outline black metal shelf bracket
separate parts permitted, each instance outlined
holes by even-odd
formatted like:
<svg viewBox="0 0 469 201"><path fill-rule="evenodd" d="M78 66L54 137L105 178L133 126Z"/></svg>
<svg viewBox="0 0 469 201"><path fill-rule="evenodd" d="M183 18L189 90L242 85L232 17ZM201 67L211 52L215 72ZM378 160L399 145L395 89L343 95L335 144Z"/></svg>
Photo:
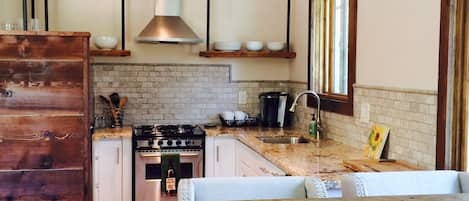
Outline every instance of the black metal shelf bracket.
<svg viewBox="0 0 469 201"><path fill-rule="evenodd" d="M311 45L312 39L311 40L312 28L312 0L309 0L308 5L308 38L307 42L308 40L307 61L308 76L307 80L308 80L308 84L307 89L310 90L311 88L310 84L309 83L311 83L311 68L312 60L311 55L312 49Z"/></svg>
<svg viewBox="0 0 469 201"><path fill-rule="evenodd" d="M23 0L23 6L22 4L23 12L23 30L26 31L27 31L28 25L28 7L27 9L28 5L27 0Z"/></svg>
<svg viewBox="0 0 469 201"><path fill-rule="evenodd" d="M121 49L124 50L125 50L125 40L126 42L125 33L125 0L121 0Z"/></svg>
<svg viewBox="0 0 469 201"><path fill-rule="evenodd" d="M49 14L48 9L49 11L48 7L49 3L48 5L48 0L44 0L44 8L45 12L44 10L45 24L45 31L49 31Z"/></svg>

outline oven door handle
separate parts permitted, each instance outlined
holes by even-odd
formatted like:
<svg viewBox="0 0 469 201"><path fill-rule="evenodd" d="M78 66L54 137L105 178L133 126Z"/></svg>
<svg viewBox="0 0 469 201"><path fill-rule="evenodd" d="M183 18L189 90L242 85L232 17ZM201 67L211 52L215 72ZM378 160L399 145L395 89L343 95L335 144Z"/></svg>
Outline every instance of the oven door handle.
<svg viewBox="0 0 469 201"><path fill-rule="evenodd" d="M139 154L141 155L139 156L144 157L161 157L162 154L159 152L143 152ZM198 156L202 153L199 152L181 152L179 153L181 157L185 157Z"/></svg>

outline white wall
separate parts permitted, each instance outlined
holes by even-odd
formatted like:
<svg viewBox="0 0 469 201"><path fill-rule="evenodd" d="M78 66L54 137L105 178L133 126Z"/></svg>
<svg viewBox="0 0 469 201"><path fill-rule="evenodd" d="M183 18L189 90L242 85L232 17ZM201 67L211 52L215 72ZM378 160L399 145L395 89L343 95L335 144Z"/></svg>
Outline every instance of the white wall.
<svg viewBox="0 0 469 201"><path fill-rule="evenodd" d="M437 91L438 79L439 32L440 26L440 0L360 0L358 14L357 69L357 83L367 85L429 90Z"/></svg>
<svg viewBox="0 0 469 201"><path fill-rule="evenodd" d="M308 31L308 12L309 0L294 0L292 7L293 11L292 22L293 29L292 38L292 46L297 55L295 59L291 61L290 70L290 80L294 81L307 82L307 69Z"/></svg>
<svg viewBox="0 0 469 201"><path fill-rule="evenodd" d="M96 61L105 62L147 62L170 63L212 63L233 64L233 80L289 80L289 61L285 59L269 59L263 58L255 59L207 59L198 56L199 51L205 50L205 44L195 45L151 44L136 43L135 39L140 32L154 15L154 0L133 0L127 2L127 49L131 49L132 57L128 58L97 58ZM220 40L238 40L245 41L252 40L275 41L284 41L286 29L286 0L212 0L212 31L211 41ZM111 35L120 36L120 1L110 0L51 0L51 30L74 31L90 31L94 35ZM206 0L182 0L182 17L193 29L199 37L205 39L206 31Z"/></svg>
<svg viewBox="0 0 469 201"><path fill-rule="evenodd" d="M401 88L431 90L437 91L439 39L440 0L358 0L357 69L357 83L366 85ZM296 32L294 41L294 46L298 53L307 47L307 34L301 33L307 31L307 22L303 16L307 9L307 0L297 0L294 5ZM290 79L296 81L307 81L306 54L299 54L296 60L292 61Z"/></svg>
<svg viewBox="0 0 469 201"><path fill-rule="evenodd" d="M22 1L14 0L0 0L0 25L6 23L17 23L19 18L21 18L22 12L21 13L22 5Z"/></svg>

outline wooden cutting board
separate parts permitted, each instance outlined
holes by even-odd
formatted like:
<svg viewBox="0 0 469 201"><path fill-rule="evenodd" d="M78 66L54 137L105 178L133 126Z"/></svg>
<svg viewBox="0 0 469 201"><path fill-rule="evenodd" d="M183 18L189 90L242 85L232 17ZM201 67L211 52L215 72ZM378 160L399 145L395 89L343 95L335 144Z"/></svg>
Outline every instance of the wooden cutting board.
<svg viewBox="0 0 469 201"><path fill-rule="evenodd" d="M355 172L376 172L397 171L405 171L420 170L420 169L414 166L398 161L393 161L381 162L373 160L368 160L364 159L366 160L344 160L343 162L344 166L354 171Z"/></svg>

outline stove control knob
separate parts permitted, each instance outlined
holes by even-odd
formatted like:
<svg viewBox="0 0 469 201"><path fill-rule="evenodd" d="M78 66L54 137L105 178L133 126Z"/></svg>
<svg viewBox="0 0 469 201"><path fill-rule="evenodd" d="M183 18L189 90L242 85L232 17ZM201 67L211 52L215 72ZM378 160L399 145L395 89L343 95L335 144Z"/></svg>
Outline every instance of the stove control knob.
<svg viewBox="0 0 469 201"><path fill-rule="evenodd" d="M158 143L157 141L158 146L162 146L163 145L163 141L162 140L158 140Z"/></svg>
<svg viewBox="0 0 469 201"><path fill-rule="evenodd" d="M191 144L191 140L185 140L185 145L188 146Z"/></svg>
<svg viewBox="0 0 469 201"><path fill-rule="evenodd" d="M180 146L182 144L181 140L177 140L176 143L177 146Z"/></svg>
<svg viewBox="0 0 469 201"><path fill-rule="evenodd" d="M173 144L172 140L168 140L167 143L167 145L171 146Z"/></svg>

